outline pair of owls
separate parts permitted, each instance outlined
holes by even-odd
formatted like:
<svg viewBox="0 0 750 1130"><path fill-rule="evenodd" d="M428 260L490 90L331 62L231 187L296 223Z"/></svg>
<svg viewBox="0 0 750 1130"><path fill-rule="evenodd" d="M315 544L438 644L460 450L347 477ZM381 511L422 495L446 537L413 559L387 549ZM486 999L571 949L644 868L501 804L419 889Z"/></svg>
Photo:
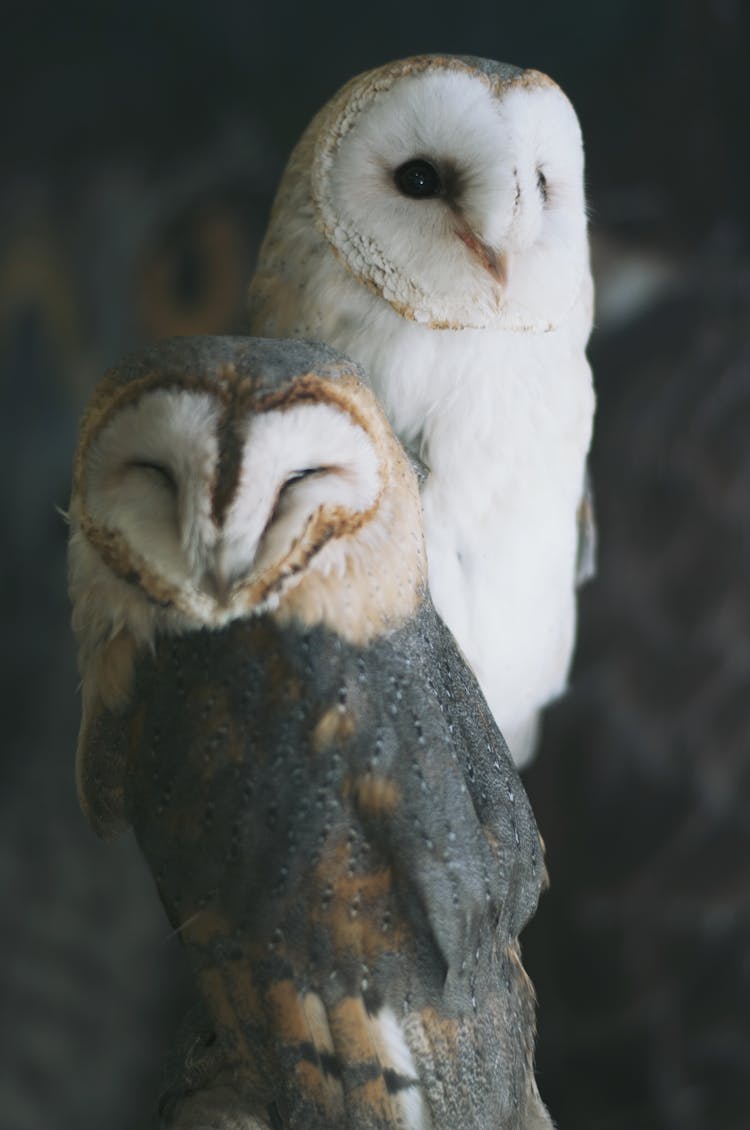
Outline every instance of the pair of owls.
<svg viewBox="0 0 750 1130"><path fill-rule="evenodd" d="M500 719L519 761L532 746L538 707L563 687L572 644L585 468L593 402L584 349L591 317L579 129L559 88L541 74L474 60L425 56L355 78L320 114L295 150L282 183L251 294L252 329L268 337L316 338L342 348L365 368L310 342L197 338L160 345L107 374L84 417L75 463L71 513L71 590L82 674L83 716L77 760L79 795L93 826L104 836L132 824L193 969L213 1043L191 1052L163 1107L166 1126L197 1129L416 1130L540 1130L551 1125L533 1081L534 999L516 939L535 907L544 875L541 844L524 790L494 719ZM370 382L399 437L425 467L421 500L414 470L363 378Z"/></svg>

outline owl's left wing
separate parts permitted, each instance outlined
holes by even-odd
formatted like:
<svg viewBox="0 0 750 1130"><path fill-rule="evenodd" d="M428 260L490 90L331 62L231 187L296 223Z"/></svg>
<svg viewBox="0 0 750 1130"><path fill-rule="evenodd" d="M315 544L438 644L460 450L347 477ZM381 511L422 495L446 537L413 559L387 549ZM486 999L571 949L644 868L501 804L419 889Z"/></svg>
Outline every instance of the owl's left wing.
<svg viewBox="0 0 750 1130"><path fill-rule="evenodd" d="M397 755L385 766L387 748L380 751L395 802L389 812L373 812L367 830L401 881L404 930L414 938L416 983L409 983L404 999L412 1002L405 1029L433 1127L551 1127L549 1119L537 1095L533 1075L534 993L521 961L516 936L534 910L544 877L543 851L527 796L476 680L461 657L451 634L428 602L418 616L409 666L401 672L391 663L391 687L384 706L399 738Z"/></svg>

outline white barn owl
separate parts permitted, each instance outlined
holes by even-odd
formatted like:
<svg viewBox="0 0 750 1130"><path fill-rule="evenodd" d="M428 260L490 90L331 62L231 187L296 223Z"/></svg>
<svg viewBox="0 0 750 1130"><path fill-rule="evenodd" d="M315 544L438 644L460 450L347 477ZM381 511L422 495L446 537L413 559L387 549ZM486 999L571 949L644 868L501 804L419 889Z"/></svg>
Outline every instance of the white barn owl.
<svg viewBox="0 0 750 1130"><path fill-rule="evenodd" d="M583 152L578 120L567 98L551 79L538 72L468 57L426 56L397 62L354 78L321 110L297 144L280 185L250 294L251 332L267 336L315 338L332 344L360 362L401 440L430 470L422 494L431 591L436 605L468 659L519 765L533 752L539 708L564 690L575 636L577 581L587 573L593 529L585 472L595 399L585 349L593 318L583 179Z"/></svg>
<svg viewBox="0 0 750 1130"><path fill-rule="evenodd" d="M543 1130L552 1126L533 1080L534 996L520 959L517 936L535 908L544 873L541 843L525 792L482 696L427 593L418 490L413 470L356 367L325 346L207 337L163 344L113 369L98 388L81 425L71 505L70 584L83 681L84 710L78 752L79 791L84 810L103 836L132 825L189 962L211 1037L210 1047L193 1048L161 1107L164 1127L225 1130Z"/></svg>

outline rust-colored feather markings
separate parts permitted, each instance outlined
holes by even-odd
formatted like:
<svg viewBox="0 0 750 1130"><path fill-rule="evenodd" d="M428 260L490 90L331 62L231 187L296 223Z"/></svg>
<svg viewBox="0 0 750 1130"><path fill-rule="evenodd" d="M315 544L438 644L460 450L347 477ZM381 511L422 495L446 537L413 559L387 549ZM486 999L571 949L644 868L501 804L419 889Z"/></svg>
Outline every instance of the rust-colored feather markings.
<svg viewBox="0 0 750 1130"><path fill-rule="evenodd" d="M71 584L84 687L91 704L79 743L79 779L86 812L102 835L131 824L192 970L200 1019L187 1026L190 1054L180 1061L161 1105L161 1125L175 1130L528 1130L551 1126L533 1080L535 994L519 958L518 935L534 910L545 875L541 843L525 792L483 697L427 593L418 492L414 472L354 366L325 347L247 339L198 339L159 346L109 375L83 425L71 511Z"/></svg>

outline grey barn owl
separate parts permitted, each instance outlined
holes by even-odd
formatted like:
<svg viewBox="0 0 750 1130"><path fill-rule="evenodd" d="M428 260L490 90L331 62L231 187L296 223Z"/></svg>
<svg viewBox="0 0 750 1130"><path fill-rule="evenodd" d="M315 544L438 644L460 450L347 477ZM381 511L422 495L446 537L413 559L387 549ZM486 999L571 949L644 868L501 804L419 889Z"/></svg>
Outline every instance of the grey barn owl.
<svg viewBox="0 0 750 1130"><path fill-rule="evenodd" d="M469 57L423 56L396 62L354 78L316 116L293 152L281 182L250 294L250 330L261 335L321 339L361 363L399 438L430 470L422 493L431 593L478 679L518 765L533 753L539 707L564 690L575 636L577 582L590 573L593 530L585 467L595 401L585 347L591 329L593 290L589 266L580 128L570 102L552 80L539 72Z"/></svg>
<svg viewBox="0 0 750 1130"><path fill-rule="evenodd" d="M186 1128L320 1130L538 1130L552 1126L533 1079L534 994L519 957L518 934L535 909L544 874L542 846L524 789L474 678L429 600L415 473L356 366L324 346L237 338L197 338L162 344L112 369L96 391L81 425L70 510L70 587L82 675L83 714L77 758L80 802L97 832L109 836L131 824L188 958L213 1041L191 1054L162 1106L163 1126Z"/></svg>

